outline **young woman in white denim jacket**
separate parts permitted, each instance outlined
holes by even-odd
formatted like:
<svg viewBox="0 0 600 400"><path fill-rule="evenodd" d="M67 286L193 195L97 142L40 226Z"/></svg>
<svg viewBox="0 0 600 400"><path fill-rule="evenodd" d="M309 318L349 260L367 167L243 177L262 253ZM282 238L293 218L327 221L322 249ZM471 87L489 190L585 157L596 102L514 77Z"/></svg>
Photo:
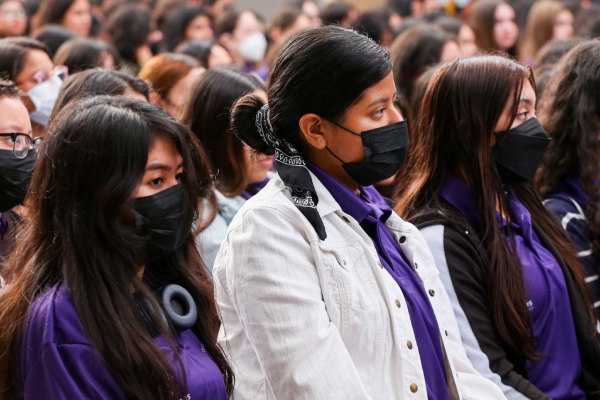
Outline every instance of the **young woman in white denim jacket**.
<svg viewBox="0 0 600 400"><path fill-rule="evenodd" d="M408 145L407 127L396 106L390 54L363 35L338 27L324 27L299 34L280 52L267 87L268 105L258 96L245 96L232 108L232 127L240 139L260 153L275 152L278 176L243 206L231 223L212 272L223 326L219 337L236 373L235 399L319 400L506 399L498 387L480 375L473 367L464 350L451 303L438 276L434 259L418 230L395 214L371 185L395 174L402 165Z"/></svg>

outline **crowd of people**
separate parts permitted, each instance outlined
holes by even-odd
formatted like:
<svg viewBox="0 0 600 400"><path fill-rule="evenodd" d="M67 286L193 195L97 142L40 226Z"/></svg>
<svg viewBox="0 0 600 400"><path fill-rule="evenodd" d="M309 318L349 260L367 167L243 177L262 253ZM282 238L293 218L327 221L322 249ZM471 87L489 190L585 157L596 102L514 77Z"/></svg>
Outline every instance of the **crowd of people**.
<svg viewBox="0 0 600 400"><path fill-rule="evenodd" d="M342 1L290 0L269 18L229 0L0 0L0 400L24 399L313 400L600 400L600 39L600 4L587 0L390 0L386 6L363 11Z"/></svg>

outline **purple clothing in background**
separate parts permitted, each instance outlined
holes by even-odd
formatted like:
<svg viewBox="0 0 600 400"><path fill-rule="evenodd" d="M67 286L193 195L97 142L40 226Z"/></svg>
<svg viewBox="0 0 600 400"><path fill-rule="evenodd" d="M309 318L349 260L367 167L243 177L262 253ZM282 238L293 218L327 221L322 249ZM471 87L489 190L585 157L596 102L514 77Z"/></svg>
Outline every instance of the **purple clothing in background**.
<svg viewBox="0 0 600 400"><path fill-rule="evenodd" d="M16 387L19 398L53 400L76 399L125 399L124 395L111 374L101 360L91 341L84 331L72 301L63 283L58 283L36 299L29 310L27 324L15 352ZM184 399L201 400L228 400L223 377L199 340L191 331L187 329L178 338L178 350L186 372L188 388ZM165 338L162 336L154 339L155 344L165 353L175 372L179 376L177 361ZM123 343L114 343L115 348Z"/></svg>
<svg viewBox="0 0 600 400"><path fill-rule="evenodd" d="M0 240L4 236L8 229L8 223L4 215L2 215L4 214L0 215Z"/></svg>
<svg viewBox="0 0 600 400"><path fill-rule="evenodd" d="M442 350L439 329L435 315L422 283L407 261L401 249L387 228L385 223L393 211L373 186L360 188L361 196L356 195L329 175L310 162L306 162L308 168L320 181L327 189L338 203L344 212L352 216L360 225L373 242L383 266L398 284L404 294L416 339L427 388L428 400L434 400L449 399L446 379L445 362Z"/></svg>
<svg viewBox="0 0 600 400"><path fill-rule="evenodd" d="M532 225L531 214L520 202L511 190L507 190L507 197L511 214L514 221L510 222L514 237L516 248L523 267L527 303L532 321L536 350L542 357L540 361L526 361L528 380L553 400L586 400L585 395L579 384L582 374L582 370L569 296L562 270L552 253L543 246ZM467 184L453 177L449 177L440 190L440 195L448 202L469 219L474 226L478 225L478 212L475 197ZM507 221L498 214L499 224L508 241Z"/></svg>
<svg viewBox="0 0 600 400"><path fill-rule="evenodd" d="M248 187L242 192L240 196L244 198L245 200L249 200L250 198L256 194L266 186L270 179L268 176L265 180L260 182L248 185Z"/></svg>
<svg viewBox="0 0 600 400"><path fill-rule="evenodd" d="M548 197L558 196L562 195L566 197L571 198L577 202L580 207L584 210L586 210L589 196L583 191L581 182L580 173L572 173L565 176L558 184L555 190L550 193Z"/></svg>

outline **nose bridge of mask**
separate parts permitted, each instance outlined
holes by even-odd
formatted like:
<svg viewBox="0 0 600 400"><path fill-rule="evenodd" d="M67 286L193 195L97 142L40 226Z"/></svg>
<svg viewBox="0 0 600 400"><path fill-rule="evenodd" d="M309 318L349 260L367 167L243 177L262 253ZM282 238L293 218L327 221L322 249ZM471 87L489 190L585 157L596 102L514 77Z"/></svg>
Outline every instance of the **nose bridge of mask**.
<svg viewBox="0 0 600 400"><path fill-rule="evenodd" d="M398 134L398 129L402 129L406 123L404 120L399 122L395 123L371 130L362 132L361 136L367 157L375 154L397 150L401 148L407 148L409 144L409 139L408 135Z"/></svg>

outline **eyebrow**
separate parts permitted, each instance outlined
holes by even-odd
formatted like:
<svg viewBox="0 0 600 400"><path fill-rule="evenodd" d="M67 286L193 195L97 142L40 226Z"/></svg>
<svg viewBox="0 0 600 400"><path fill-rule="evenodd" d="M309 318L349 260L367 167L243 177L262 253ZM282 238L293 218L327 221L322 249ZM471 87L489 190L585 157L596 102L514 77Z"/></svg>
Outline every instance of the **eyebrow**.
<svg viewBox="0 0 600 400"><path fill-rule="evenodd" d="M145 169L146 172L151 171L161 170L164 171L170 171L171 169L171 167L167 165L158 163L154 163L150 165ZM182 163L176 168L179 169L183 167L183 163Z"/></svg>
<svg viewBox="0 0 600 400"><path fill-rule="evenodd" d="M375 105L380 103L384 103L389 102L390 98L388 97L384 97L386 98L380 98L372 102L368 107L371 107Z"/></svg>

